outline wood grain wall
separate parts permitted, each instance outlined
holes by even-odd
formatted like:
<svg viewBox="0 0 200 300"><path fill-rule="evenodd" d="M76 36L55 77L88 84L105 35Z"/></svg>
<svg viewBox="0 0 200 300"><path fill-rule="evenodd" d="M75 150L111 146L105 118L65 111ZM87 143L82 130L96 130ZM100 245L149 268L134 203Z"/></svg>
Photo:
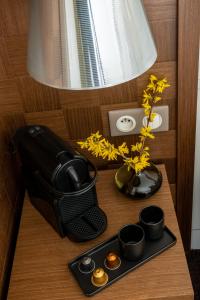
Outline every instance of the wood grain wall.
<svg viewBox="0 0 200 300"><path fill-rule="evenodd" d="M26 54L28 19L28 0L1 0L0 11L0 215L0 281L3 280L3 273L9 246L15 212L18 204L16 200L20 186L16 170L13 166L13 159L10 153L9 141L17 128L25 124L43 124L48 126L64 139L72 141L83 138L93 132L99 130L109 137L107 111L117 108L139 107L143 88L147 84L148 75L153 73L159 76L167 76L171 86L165 94L163 104L169 105L170 113L170 127L169 132L157 133L155 142L150 142L152 158L158 162L162 162L166 164L169 181L174 195L176 188L176 111L177 101L176 97L177 89L176 79L177 59L177 0L143 0L158 49L158 58L156 64L147 72L136 80L111 88L92 91L60 91L37 83L28 76L26 69ZM110 139L117 144L124 140L131 144L136 138L129 136L124 138L115 137ZM99 160L95 161L99 168L109 167L106 162Z"/></svg>
<svg viewBox="0 0 200 300"><path fill-rule="evenodd" d="M178 95L177 106L178 110L177 129L177 191L177 203L176 210L184 245L186 251L190 251L191 239L192 208L193 206L193 189L194 163L195 143L196 123L197 101L198 68L199 52L200 26L199 18L200 12L200 0L179 0L178 5L179 16L178 23Z"/></svg>

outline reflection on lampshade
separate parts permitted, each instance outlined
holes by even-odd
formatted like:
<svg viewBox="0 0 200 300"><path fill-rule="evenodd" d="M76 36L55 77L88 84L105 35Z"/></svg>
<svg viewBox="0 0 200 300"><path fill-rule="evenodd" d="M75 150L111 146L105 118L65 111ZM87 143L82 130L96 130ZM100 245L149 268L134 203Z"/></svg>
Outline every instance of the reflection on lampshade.
<svg viewBox="0 0 200 300"><path fill-rule="evenodd" d="M153 65L157 57L157 52L141 0L30 0L30 19L28 53L28 70L31 76L36 80L46 85L62 89L92 89L108 87L122 83L137 77L143 73Z"/></svg>

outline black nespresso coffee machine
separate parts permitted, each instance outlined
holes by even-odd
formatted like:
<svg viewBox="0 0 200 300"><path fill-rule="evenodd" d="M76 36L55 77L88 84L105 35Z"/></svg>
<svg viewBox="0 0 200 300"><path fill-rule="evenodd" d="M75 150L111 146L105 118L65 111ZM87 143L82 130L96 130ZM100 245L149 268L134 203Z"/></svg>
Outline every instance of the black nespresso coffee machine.
<svg viewBox="0 0 200 300"><path fill-rule="evenodd" d="M105 230L107 223L106 214L99 208L97 198L95 185L96 179L96 169L91 162L73 150L69 144L64 142L50 130L44 126L34 125L36 126L26 126L17 130L14 139L15 144L19 153L22 165L25 183L32 203L55 229L59 233L61 237L67 236L74 241L84 241L92 239L98 236Z"/></svg>

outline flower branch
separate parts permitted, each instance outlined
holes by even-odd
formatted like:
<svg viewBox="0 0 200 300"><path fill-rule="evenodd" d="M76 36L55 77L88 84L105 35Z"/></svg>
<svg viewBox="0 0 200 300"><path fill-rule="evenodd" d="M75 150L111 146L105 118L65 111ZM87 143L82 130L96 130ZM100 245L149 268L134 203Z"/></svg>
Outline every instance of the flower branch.
<svg viewBox="0 0 200 300"><path fill-rule="evenodd" d="M154 120L157 114L153 112L153 105L162 100L161 95L164 91L169 85L166 78L160 80L154 75L150 75L148 84L146 88L143 92L143 101L142 105L144 109L144 113L146 117L146 125L141 128L139 137L139 141L135 145L131 145L131 149L130 151L125 141L119 146L117 147L104 138L99 132L92 134L83 141L79 141L78 143L82 149L86 149L94 155L94 156L109 160L117 160L120 156L129 169L127 170L134 169L137 174L146 167L150 165L149 160L150 160L149 147L145 146L146 138L152 139L156 138L152 132L151 124ZM131 151L135 155L129 155Z"/></svg>

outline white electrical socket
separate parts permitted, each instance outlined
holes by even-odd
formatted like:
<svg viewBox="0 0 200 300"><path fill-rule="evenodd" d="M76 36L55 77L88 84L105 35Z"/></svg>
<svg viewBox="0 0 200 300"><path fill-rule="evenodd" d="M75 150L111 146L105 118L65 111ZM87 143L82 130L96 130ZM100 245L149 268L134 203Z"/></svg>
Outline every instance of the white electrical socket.
<svg viewBox="0 0 200 300"><path fill-rule="evenodd" d="M153 122L149 122L149 126L154 130L155 129L161 128L160 127L162 124L162 117L159 113L155 113L155 116ZM146 115L143 119L143 125L146 126L147 126L148 121L148 117Z"/></svg>
<svg viewBox="0 0 200 300"><path fill-rule="evenodd" d="M109 117L110 131L111 136L117 136L137 134L140 132L141 127L145 125L146 120L144 116L144 109L142 108L137 108L133 109L126 109L109 111L108 114ZM157 115L154 121L151 125L153 129L152 131L155 132L164 131L168 131L169 129L169 107L167 106L156 106L154 107L153 108L153 112L157 113Z"/></svg>
<svg viewBox="0 0 200 300"><path fill-rule="evenodd" d="M133 131L136 125L136 122L134 118L128 115L124 115L124 116L119 117L116 122L116 126L119 131L124 133L128 133L132 131L132 129Z"/></svg>

